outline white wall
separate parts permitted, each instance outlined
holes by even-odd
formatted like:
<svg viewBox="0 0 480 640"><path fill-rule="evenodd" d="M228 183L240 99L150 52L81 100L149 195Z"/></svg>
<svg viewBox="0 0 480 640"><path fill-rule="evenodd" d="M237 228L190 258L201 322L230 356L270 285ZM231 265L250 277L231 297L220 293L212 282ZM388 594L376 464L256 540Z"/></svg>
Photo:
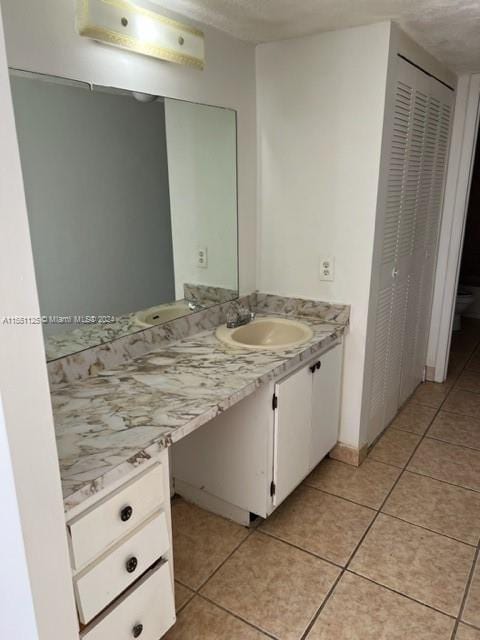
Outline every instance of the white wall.
<svg viewBox="0 0 480 640"><path fill-rule="evenodd" d="M73 640L78 635L65 530L63 508L41 327L37 324L27 325L6 324L0 319L0 503L2 507L2 570L0 574L0 637L30 640L49 639ZM2 21L0 16L0 312L1 318L13 315L38 316L39 312L20 163L16 138L3 38Z"/></svg>
<svg viewBox="0 0 480 640"><path fill-rule="evenodd" d="M236 290L238 286L237 270L238 266L237 251L236 119L234 111L181 101L166 99L165 104L165 116L169 173L169 183L176 298L182 299L184 283L202 284ZM207 249L207 267L198 267L197 251L201 248Z"/></svg>
<svg viewBox="0 0 480 640"><path fill-rule="evenodd" d="M259 290L276 293L351 304L351 326L346 342L340 441L353 446L361 444L360 421L370 281L390 33L390 23L374 25L263 45L257 47L257 95L259 162L259 217L260 231L258 251ZM335 260L335 281L322 283L319 278L321 256L333 256Z"/></svg>
<svg viewBox="0 0 480 640"><path fill-rule="evenodd" d="M249 292L255 289L256 235L256 133L255 110L255 67L254 46L237 40L214 29L200 25L205 34L206 62L204 71L160 61L81 38L74 31L75 1L45 0L38 2L27 0L2 0L9 65L13 67L67 77L96 84L115 86L133 90L236 109L238 132L238 193L240 260L240 287L242 292ZM156 4L149 7L158 11L160 7ZM187 22L186 18L174 16Z"/></svg>

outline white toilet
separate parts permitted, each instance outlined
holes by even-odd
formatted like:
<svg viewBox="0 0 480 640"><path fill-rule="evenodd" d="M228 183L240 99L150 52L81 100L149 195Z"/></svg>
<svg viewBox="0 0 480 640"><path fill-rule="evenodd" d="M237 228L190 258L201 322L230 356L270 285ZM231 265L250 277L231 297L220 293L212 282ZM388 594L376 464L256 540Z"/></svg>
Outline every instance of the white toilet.
<svg viewBox="0 0 480 640"><path fill-rule="evenodd" d="M470 290L463 287L459 287L457 293L453 326L453 331L461 331L461 316L464 315L469 306L473 303L474 297Z"/></svg>

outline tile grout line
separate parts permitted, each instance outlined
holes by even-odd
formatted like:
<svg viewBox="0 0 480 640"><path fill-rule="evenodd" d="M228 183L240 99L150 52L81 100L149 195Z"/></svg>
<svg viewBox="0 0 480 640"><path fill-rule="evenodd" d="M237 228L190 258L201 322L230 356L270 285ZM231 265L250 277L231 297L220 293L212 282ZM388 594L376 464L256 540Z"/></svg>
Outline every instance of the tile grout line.
<svg viewBox="0 0 480 640"><path fill-rule="evenodd" d="M208 602L219 609L231 615L272 640L280 640L269 632L263 630L244 618L220 605L220 604L209 598L200 592L206 585L232 556L257 530L258 526L250 528L245 538L238 543L235 547L204 581L195 589L177 580L181 585L188 588L193 592L191 597L182 605L178 611L179 614L184 609L196 596Z"/></svg>
<svg viewBox="0 0 480 640"><path fill-rule="evenodd" d="M407 472L410 474L428 478L451 487L463 489L463 490L471 493L476 494L480 493L480 491L474 489L470 487L467 487L463 485L455 484L446 480L434 477L418 471L411 469L407 469Z"/></svg>
<svg viewBox="0 0 480 640"><path fill-rule="evenodd" d="M398 590L378 582L373 579L358 572L352 569L346 569L345 573L348 573L365 580L383 589L407 599L412 602L420 605L430 610L435 612L447 617L454 621L456 620L456 616L454 614L450 614L431 605L427 603L420 601L413 597Z"/></svg>
<svg viewBox="0 0 480 640"><path fill-rule="evenodd" d="M382 514L399 521L421 529L428 532L438 535L440 535L445 538L458 543L463 544L474 549L478 548L477 547L477 543L470 543L463 540L444 533L416 523L411 522L393 514L389 513L386 511L381 511Z"/></svg>
<svg viewBox="0 0 480 640"><path fill-rule="evenodd" d="M357 502L353 499L344 497L322 488L310 484L309 485L305 479L302 484L307 487L314 490L345 501L355 505L361 507L375 511L379 508L363 503ZM396 466L392 468L398 469Z"/></svg>
<svg viewBox="0 0 480 640"><path fill-rule="evenodd" d="M239 544L235 546L235 547L227 556L213 571L201 584L197 589L196 593L200 594L200 590L204 588L209 581L214 577L223 566L242 545L251 537L256 530L256 527L250 530L244 539L241 540Z"/></svg>
<svg viewBox="0 0 480 640"><path fill-rule="evenodd" d="M427 439L435 440L444 444L454 446L471 451L475 451L480 453L480 449L470 446L462 444L457 443L443 439L433 435L426 435ZM471 416L467 416L464 414L451 414L459 417L463 417L472 418ZM445 413L447 412L442 412Z"/></svg>
<svg viewBox="0 0 480 640"><path fill-rule="evenodd" d="M259 532L260 534L277 541L285 544L290 547L300 551L312 557L322 561L338 569L343 570L343 565L339 563L318 554L314 552L310 551L284 539L276 535L266 531L260 530Z"/></svg>
<svg viewBox="0 0 480 640"><path fill-rule="evenodd" d="M476 565L479 555L480 547L477 545L476 553L475 553L472 566L470 570L468 578L465 587L459 612L455 622L454 628L452 632L451 640L454 640L460 623L462 622L462 618L468 596L471 584L473 580L473 576L475 572Z"/></svg>
<svg viewBox="0 0 480 640"><path fill-rule="evenodd" d="M257 626L253 623L243 618L238 614L226 608L203 594L197 593L196 595L200 598L216 607L240 621L259 632L264 636L272 639L273 640L281 640L276 636L271 633Z"/></svg>
<svg viewBox="0 0 480 640"><path fill-rule="evenodd" d="M436 418L451 392L452 392L458 379L473 356L480 342L478 341L460 371L458 375L439 406L436 410L427 428L414 448L405 465L381 504L373 519L353 551L347 563L341 572L332 588L320 606L300 640L305 640L332 595L334 590L342 577L348 569L353 559L361 545L372 528L382 510L393 491L406 471L408 466L421 444L424 440L431 425ZM389 426L380 435L380 436L375 442L379 441ZM414 396L414 392L403 406ZM458 627L458 615L456 618ZM373 447L371 446L369 453ZM475 567L475 562L472 566Z"/></svg>
<svg viewBox="0 0 480 640"><path fill-rule="evenodd" d="M467 542L464 540L417 523L412 522L394 514L382 511L383 514L395 519L432 533L442 536L456 542L464 544L473 548L477 548L477 542ZM339 564L334 561L314 552L286 540L282 538L277 534L266 531L260 527L259 532L286 543L293 547L303 551L323 560L331 563L338 567L343 567L343 565ZM375 513L381 510L375 507L369 506L355 501L329 492L323 489L309 485L304 485L309 488L316 491L349 503L361 508L370 510ZM475 494L479 492L457 485L443 482L455 488L463 489ZM422 477L426 477L436 481L436 479L406 470L404 470L408 473Z"/></svg>

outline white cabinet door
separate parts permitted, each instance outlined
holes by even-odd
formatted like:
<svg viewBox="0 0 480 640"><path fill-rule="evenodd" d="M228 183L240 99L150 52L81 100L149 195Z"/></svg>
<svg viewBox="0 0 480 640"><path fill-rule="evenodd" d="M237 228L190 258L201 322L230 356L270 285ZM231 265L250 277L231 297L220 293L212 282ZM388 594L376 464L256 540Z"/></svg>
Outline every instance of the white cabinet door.
<svg viewBox="0 0 480 640"><path fill-rule="evenodd" d="M311 425L309 470L313 469L337 443L338 437L340 410L340 398L342 355L342 347L339 345L319 357L320 368L316 369L312 376L313 391L312 396L312 418Z"/></svg>
<svg viewBox="0 0 480 640"><path fill-rule="evenodd" d="M275 384L275 393L277 397L278 406L275 412L274 435L274 474L275 492L273 498L273 506L280 504L304 478L308 473L310 462L310 450L312 415L312 379L313 375L308 366Z"/></svg>

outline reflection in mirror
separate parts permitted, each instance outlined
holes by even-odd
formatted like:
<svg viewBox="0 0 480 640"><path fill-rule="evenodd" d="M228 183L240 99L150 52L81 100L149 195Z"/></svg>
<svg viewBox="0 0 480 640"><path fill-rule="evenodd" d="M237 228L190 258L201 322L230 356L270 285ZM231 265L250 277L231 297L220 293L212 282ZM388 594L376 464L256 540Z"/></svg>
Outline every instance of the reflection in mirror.
<svg viewBox="0 0 480 640"><path fill-rule="evenodd" d="M10 75L44 333L49 361L237 297L238 293L236 171L236 113L231 110L107 88L15 71Z"/></svg>

